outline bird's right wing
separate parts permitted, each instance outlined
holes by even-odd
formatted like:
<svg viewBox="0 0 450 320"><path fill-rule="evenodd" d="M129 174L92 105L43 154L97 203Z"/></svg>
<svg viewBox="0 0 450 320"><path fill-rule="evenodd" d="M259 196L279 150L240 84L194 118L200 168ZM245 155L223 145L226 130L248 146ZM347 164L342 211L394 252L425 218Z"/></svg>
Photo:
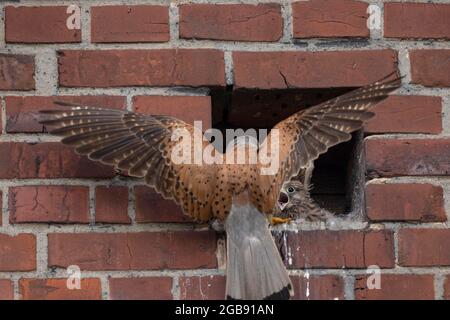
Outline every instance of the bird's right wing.
<svg viewBox="0 0 450 320"><path fill-rule="evenodd" d="M117 169L124 170L131 176L144 178L146 183L154 188L166 198L172 198L181 205L185 213L191 216L194 220L203 221L210 219L212 214L219 216L225 215L231 204L231 198L214 193L217 184L222 183L226 187L226 175L221 171L225 169L211 164L193 164L193 162L177 163L173 161L172 155L177 154L182 157L182 149L178 150L181 140L189 146L192 156L197 146L194 141L194 127L174 117L157 115L153 116L119 110L96 108L84 106L72 106L59 110L52 110L42 111L40 122L48 126L50 133L63 136L62 143L73 146L78 154L87 155L89 159L113 166ZM208 142L203 140L203 136L200 131L200 153L207 146L213 147ZM173 139L175 131L180 135L179 140Z"/></svg>
<svg viewBox="0 0 450 320"><path fill-rule="evenodd" d="M357 89L313 107L296 113L276 125L261 145L260 150L267 151L272 151L272 156L276 151L278 169L273 175L260 175L259 187L254 197L265 199L258 207L262 212L269 213L273 210L281 188L284 182L289 180L298 174L300 170L316 159L331 147L342 142L350 140L352 132L361 128L363 123L374 116L370 108L387 97L388 93L398 88L402 79L396 76L392 79L392 74L388 76L391 80L385 79Z"/></svg>

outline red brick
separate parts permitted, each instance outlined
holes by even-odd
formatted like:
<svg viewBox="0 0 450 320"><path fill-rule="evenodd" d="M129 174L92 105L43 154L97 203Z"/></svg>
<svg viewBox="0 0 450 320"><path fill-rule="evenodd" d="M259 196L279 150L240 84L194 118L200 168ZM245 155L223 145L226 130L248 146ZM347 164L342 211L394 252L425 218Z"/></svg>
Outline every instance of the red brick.
<svg viewBox="0 0 450 320"><path fill-rule="evenodd" d="M277 41L283 36L283 20L281 14L281 7L277 4L260 4L256 5L244 4L188 4L180 6L179 10L180 18L180 38L191 39L204 39L223 40L246 41Z"/></svg>
<svg viewBox="0 0 450 320"><path fill-rule="evenodd" d="M291 276L291 280L294 288L294 296L290 299L297 300L344 300L344 283L342 277L335 275L311 275L307 276Z"/></svg>
<svg viewBox="0 0 450 320"><path fill-rule="evenodd" d="M180 300L223 300L225 297L225 289L226 279L224 276L213 275L209 276L192 276L180 277L179 281L180 291Z"/></svg>
<svg viewBox="0 0 450 320"><path fill-rule="evenodd" d="M158 223L175 222L183 222L192 221L188 216L184 214L180 206L178 205L172 200L165 199L150 187L142 186L136 186L134 189L135 195L136 217L136 221L141 223L148 222Z"/></svg>
<svg viewBox="0 0 450 320"><path fill-rule="evenodd" d="M133 99L133 105L134 111L141 113L155 115L167 115L176 117L184 121L192 124L196 121L202 121L203 129L211 128L211 119L212 115L211 104L211 96L135 96Z"/></svg>
<svg viewBox="0 0 450 320"><path fill-rule="evenodd" d="M36 269L36 239L34 235L30 234L19 234L15 236L5 235L7 234L0 234L0 271L32 271Z"/></svg>
<svg viewBox="0 0 450 320"><path fill-rule="evenodd" d="M279 89L294 88L320 88L353 87L361 86L378 80L397 70L397 53L392 50L355 50L350 51L306 52L291 51L277 52L234 52L233 57L235 85L240 88Z"/></svg>
<svg viewBox="0 0 450 320"><path fill-rule="evenodd" d="M90 160L86 157L82 157L76 154L72 147L64 145L58 142L46 143L30 143L2 142L0 145L0 178L5 179L11 179L16 178L20 179L31 178L106 178L113 177L115 174L112 168Z"/></svg>
<svg viewBox="0 0 450 320"><path fill-rule="evenodd" d="M371 289L367 288L367 276L365 275L357 276L355 283L355 299L360 300L433 300L435 296L434 293L434 275L395 274L385 274L381 273L381 289Z"/></svg>
<svg viewBox="0 0 450 320"><path fill-rule="evenodd" d="M14 293L13 284L11 280L7 279L0 279L0 300L13 300L14 298Z"/></svg>
<svg viewBox="0 0 450 320"><path fill-rule="evenodd" d="M34 57L27 55L5 54L0 54L0 90L33 90L35 87L35 82L34 78L35 66Z"/></svg>
<svg viewBox="0 0 450 320"><path fill-rule="evenodd" d="M5 41L11 43L50 43L81 42L81 30L70 30L67 26L67 19L72 15L67 13L67 6L63 6L17 7L7 6L5 9Z"/></svg>
<svg viewBox="0 0 450 320"><path fill-rule="evenodd" d="M302 276L291 276L295 295L290 299L297 300L323 300L344 299L344 285L341 277L333 275L325 275L321 276L313 275L308 279ZM223 276L190 276L190 277L180 277L180 299L193 300L222 300L225 295L225 288L226 278Z"/></svg>
<svg viewBox="0 0 450 320"><path fill-rule="evenodd" d="M441 187L428 184L403 184L398 183L394 184L368 184L366 188L366 198L367 214L370 220L375 221L414 221L429 222L446 221L447 219L444 207L443 191Z"/></svg>
<svg viewBox="0 0 450 320"><path fill-rule="evenodd" d="M179 231L177 232L151 232L129 233L79 233L75 234L57 233L48 235L49 266L64 267L71 265L77 265L84 270L147 270L170 269L191 269L214 268L218 265L215 257L216 241L214 232Z"/></svg>
<svg viewBox="0 0 450 320"><path fill-rule="evenodd" d="M426 3L404 3L394 2L394 3L384 3L384 36L390 38L440 39L450 39L450 4Z"/></svg>
<svg viewBox="0 0 450 320"><path fill-rule="evenodd" d="M445 175L450 175L450 162L447 160L450 159L450 139L369 139L365 141L366 157L367 165L366 163L367 174L371 177L378 177L383 176L387 177L407 175L415 176L430 175L428 176Z"/></svg>
<svg viewBox="0 0 450 320"><path fill-rule="evenodd" d="M127 187L113 186L112 187L106 186L100 186L96 187L95 196L95 202L96 206L95 213L95 221L102 223L120 223L127 224L131 223L131 219L128 215L128 196L129 196Z"/></svg>
<svg viewBox="0 0 450 320"><path fill-rule="evenodd" d="M72 289L67 288L67 279L20 279L19 284L21 299L26 300L101 300L101 284L99 279L94 278L81 279L80 285L81 289Z"/></svg>
<svg viewBox="0 0 450 320"><path fill-rule="evenodd" d="M6 132L11 133L39 133L45 131L45 127L37 122L39 110L60 109L66 108L55 104L55 101L59 101L71 103L80 104L99 107L110 108L124 109L126 105L126 101L125 97L119 96L34 96L28 96L24 97L14 96L8 96L5 98L6 108Z"/></svg>
<svg viewBox="0 0 450 320"><path fill-rule="evenodd" d="M398 252L400 265L405 266L415 266L419 267L426 266L450 266L450 229L411 229L400 229L398 238L399 236Z"/></svg>
<svg viewBox="0 0 450 320"><path fill-rule="evenodd" d="M169 15L167 6L142 5L126 6L117 5L115 6L97 6L91 7L91 42L101 43L124 42L165 42L170 39L169 28Z"/></svg>
<svg viewBox="0 0 450 320"><path fill-rule="evenodd" d="M428 87L450 87L450 73L448 71L450 67L450 50L441 49L441 50L435 49L437 50L411 50L409 54L411 66L411 73L412 83L419 84Z"/></svg>
<svg viewBox="0 0 450 320"><path fill-rule="evenodd" d="M307 1L297 2L292 5L293 15L293 26L294 38L312 38L361 37L368 38L370 34L367 25L367 21L368 17L367 12L368 4L360 1L344 0L316 0L312 1Z"/></svg>
<svg viewBox="0 0 450 320"><path fill-rule="evenodd" d="M444 287L444 299L446 300L450 300L450 276L448 275L445 280Z"/></svg>
<svg viewBox="0 0 450 320"><path fill-rule="evenodd" d="M365 268L370 265L377 265L383 268L389 268L394 266L394 253L392 232L388 231L373 231L369 232L357 231L306 231L297 233L291 232L288 235L288 252L290 252L289 263L289 268Z"/></svg>
<svg viewBox="0 0 450 320"><path fill-rule="evenodd" d="M442 98L435 96L407 96L391 95L372 109L376 116L365 125L365 131L369 133L421 133L438 134L442 132Z"/></svg>
<svg viewBox="0 0 450 320"><path fill-rule="evenodd" d="M9 190L9 200L10 222L13 223L39 222L44 223L89 223L89 191L88 187L78 186L22 186L18 187L11 187Z"/></svg>
<svg viewBox="0 0 450 320"><path fill-rule="evenodd" d="M168 277L142 277L138 278L109 278L110 296L112 300L169 300L173 298L171 293L172 287L172 278Z"/></svg>
<svg viewBox="0 0 450 320"><path fill-rule="evenodd" d="M3 196L1 190L0 193L0 208L3 208ZM0 226L2 226L2 220L0 217Z"/></svg>
<svg viewBox="0 0 450 320"><path fill-rule="evenodd" d="M81 51L75 50L61 51L59 55L59 84L64 87L110 87L133 86L190 86L194 87L205 86L225 86L224 56L222 51L211 49L159 49L157 50L87 50Z"/></svg>

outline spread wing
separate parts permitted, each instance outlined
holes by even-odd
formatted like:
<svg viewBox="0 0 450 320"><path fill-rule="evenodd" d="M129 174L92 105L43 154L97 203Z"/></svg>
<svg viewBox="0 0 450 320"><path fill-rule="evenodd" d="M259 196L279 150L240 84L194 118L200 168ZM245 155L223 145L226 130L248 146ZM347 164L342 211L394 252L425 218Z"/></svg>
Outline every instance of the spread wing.
<svg viewBox="0 0 450 320"><path fill-rule="evenodd" d="M166 198L173 199L181 205L185 213L191 216L194 220L203 221L210 219L211 215L222 216L226 215L231 205L231 199L215 192L217 185L221 184L221 190L226 189L227 183L227 176L223 171L227 169L216 165L201 164L174 163L171 158L172 152L178 152L177 146L183 140L194 151L194 127L178 119L168 116L153 116L140 114L127 111L78 106L72 106L64 110L54 110L42 111L40 122L48 126L50 133L62 136L62 143L75 147L77 154L86 155L91 159L125 171L131 176L145 179L146 183L154 188ZM200 131L201 145L202 149L210 145L203 137ZM177 141L172 138L176 130L180 137Z"/></svg>
<svg viewBox="0 0 450 320"><path fill-rule="evenodd" d="M282 184L298 174L300 170L316 159L331 147L345 141L351 140L351 133L361 128L364 122L373 117L373 113L369 111L371 107L387 97L388 93L401 86L401 78L396 77L392 80L382 80L352 91L348 93L292 115L275 126L262 144L259 150L271 150L272 146L278 145L278 171L272 175L260 175L260 190L253 192L255 198L263 196L264 201L259 208L262 212L271 213L278 197ZM276 144L276 138L277 134L279 138Z"/></svg>

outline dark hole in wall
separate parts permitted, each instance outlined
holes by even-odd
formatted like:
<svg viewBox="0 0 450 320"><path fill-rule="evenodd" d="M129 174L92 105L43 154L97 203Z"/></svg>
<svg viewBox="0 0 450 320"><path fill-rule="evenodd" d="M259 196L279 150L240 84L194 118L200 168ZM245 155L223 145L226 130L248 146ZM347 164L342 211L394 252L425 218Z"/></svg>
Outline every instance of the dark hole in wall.
<svg viewBox="0 0 450 320"><path fill-rule="evenodd" d="M265 128L270 129L280 121L301 110L318 104L352 90L352 88L312 89L260 90L235 90L231 87L227 87L226 90L213 89L211 93L212 97L213 111L212 117L213 121L213 127L220 130L241 128L245 130L251 128L260 129ZM351 141L337 145L321 156L315 163L315 167L312 179L312 188L311 193L314 199L323 207L337 214L345 214L360 209L362 196L360 183L358 155L361 151L359 147L362 139L361 134L354 134Z"/></svg>

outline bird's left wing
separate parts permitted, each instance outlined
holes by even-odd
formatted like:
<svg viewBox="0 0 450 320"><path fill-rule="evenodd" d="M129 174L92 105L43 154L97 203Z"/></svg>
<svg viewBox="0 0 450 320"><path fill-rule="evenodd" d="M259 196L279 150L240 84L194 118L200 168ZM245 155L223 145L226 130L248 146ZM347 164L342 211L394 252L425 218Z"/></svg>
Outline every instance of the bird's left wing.
<svg viewBox="0 0 450 320"><path fill-rule="evenodd" d="M316 159L331 147L342 142L347 141L351 138L351 132L360 129L365 121L373 117L373 113L369 111L371 107L387 97L388 93L399 87L402 79L398 77L390 80L382 80L366 86L362 87L313 107L296 113L276 125L261 145L260 149L273 155L277 151L277 158L278 170L273 174L259 176L260 181L258 190L254 192L254 197L265 199L258 205L261 212L272 213L281 188L284 182L289 180L298 174L300 170ZM260 165L260 169L268 165Z"/></svg>
<svg viewBox="0 0 450 320"><path fill-rule="evenodd" d="M157 115L153 116L141 114L120 110L97 108L82 106L72 106L59 110L52 110L42 111L40 122L47 126L50 133L63 136L62 143L73 146L78 154L87 155L89 159L113 166L117 169L123 170L133 177L144 178L146 183L154 188L166 198L173 199L181 205L185 213L191 216L194 220L203 221L210 219L212 214L218 216L225 215L230 205L230 199L224 199L220 194L220 206L216 204L218 195L214 193L216 184L220 182L226 185L226 176L218 166L205 164L193 164L192 162L176 163L172 161L173 152L180 140L173 139L176 129L181 135L180 139L187 143L192 155L195 147L193 126L173 117ZM202 139L201 134L200 151L210 144Z"/></svg>

